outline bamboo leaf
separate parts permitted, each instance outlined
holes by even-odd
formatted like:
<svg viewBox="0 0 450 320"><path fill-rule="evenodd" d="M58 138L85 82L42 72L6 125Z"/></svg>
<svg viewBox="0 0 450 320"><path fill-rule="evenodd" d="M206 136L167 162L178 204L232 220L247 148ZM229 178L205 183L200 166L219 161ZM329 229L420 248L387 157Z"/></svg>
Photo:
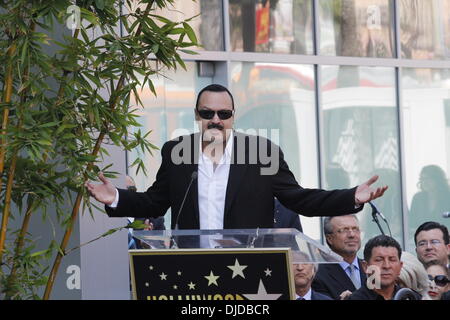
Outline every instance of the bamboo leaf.
<svg viewBox="0 0 450 320"><path fill-rule="evenodd" d="M189 38L192 42L192 43L197 44L198 42L197 38L194 31L188 23L184 22L183 21L183 26L186 31L187 34Z"/></svg>

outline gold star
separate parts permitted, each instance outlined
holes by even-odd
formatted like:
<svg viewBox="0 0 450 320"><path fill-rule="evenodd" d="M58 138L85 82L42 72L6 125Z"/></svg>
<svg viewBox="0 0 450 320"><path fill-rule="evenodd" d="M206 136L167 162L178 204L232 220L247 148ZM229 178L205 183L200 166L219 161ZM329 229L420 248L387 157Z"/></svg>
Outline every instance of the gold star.
<svg viewBox="0 0 450 320"><path fill-rule="evenodd" d="M196 283L195 285L192 281L188 284L189 290L195 290Z"/></svg>
<svg viewBox="0 0 450 320"><path fill-rule="evenodd" d="M160 276L161 280L167 280L167 275L163 273L162 273L158 276Z"/></svg>
<svg viewBox="0 0 450 320"><path fill-rule="evenodd" d="M214 276L213 271L211 271L209 276L204 276L208 281L208 286L210 286L212 284L216 285L217 286L218 286L217 281L217 279L221 276Z"/></svg>

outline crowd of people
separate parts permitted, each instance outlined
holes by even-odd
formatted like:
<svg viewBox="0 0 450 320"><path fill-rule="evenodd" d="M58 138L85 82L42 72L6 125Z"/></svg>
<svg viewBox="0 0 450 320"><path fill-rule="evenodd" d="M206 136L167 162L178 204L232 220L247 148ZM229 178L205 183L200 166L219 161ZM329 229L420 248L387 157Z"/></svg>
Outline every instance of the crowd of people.
<svg viewBox="0 0 450 320"><path fill-rule="evenodd" d="M361 247L361 232L358 218L354 215L326 217L323 226L326 241L331 250L343 258L342 262L334 264L322 264L317 268L307 264L294 265L293 270L297 300L399 300L403 299L426 300L450 300L449 260L450 248L448 230L446 226L432 221L421 224L417 229L414 236L416 248L416 256L408 252L403 251L400 245L394 238L384 235L377 236L369 240L365 245L363 251L363 259L357 258L357 253Z"/></svg>

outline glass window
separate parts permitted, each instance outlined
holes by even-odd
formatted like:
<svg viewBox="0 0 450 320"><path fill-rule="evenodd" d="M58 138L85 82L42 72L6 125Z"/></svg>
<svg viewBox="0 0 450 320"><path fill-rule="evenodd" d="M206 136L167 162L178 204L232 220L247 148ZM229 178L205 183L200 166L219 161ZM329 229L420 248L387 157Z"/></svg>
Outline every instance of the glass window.
<svg viewBox="0 0 450 320"><path fill-rule="evenodd" d="M392 0L319 0L319 10L320 50L321 55L389 58L395 55L393 23L394 19Z"/></svg>
<svg viewBox="0 0 450 320"><path fill-rule="evenodd" d="M198 41L203 47L196 47L195 50L224 51L223 20L222 0L204 0L190 1L174 0L172 4L168 4L168 7L163 10L156 10L151 13L159 15L176 22L185 20L198 15L199 16L190 21L189 24L196 34ZM140 6L145 7L146 3ZM188 40L187 36L184 40ZM191 50L192 48L186 48Z"/></svg>
<svg viewBox="0 0 450 320"><path fill-rule="evenodd" d="M414 233L419 225L427 221L435 221L450 227L450 220L443 218L442 213L450 210L450 189L449 185L450 163L450 69L439 70L435 69L403 69L402 76L402 111L404 127L404 139L406 178L406 192L409 211L408 219L409 225L409 239L408 244L409 248L414 249Z"/></svg>
<svg viewBox="0 0 450 320"><path fill-rule="evenodd" d="M384 196L374 201L378 208L387 219L393 236L402 243L402 218L398 147L398 128L395 85L395 68L375 67L321 66L322 94L321 111L323 115L323 126L321 130L323 137L324 149L324 180L326 189L336 189L354 187L366 181L376 173L380 178L373 186L390 186ZM380 232L376 224L372 222L370 205L366 205L358 215L361 227L363 244ZM387 227L380 219L381 225L386 234L390 234Z"/></svg>
<svg viewBox="0 0 450 320"><path fill-rule="evenodd" d="M233 62L230 69L231 73L232 92L235 98L236 109L235 128L240 129L248 133L266 136L281 147L286 161L297 180L303 187L318 187L316 117L314 87L315 79L313 66L309 65L280 64L276 63L249 63ZM302 216L301 220L304 232L309 236L316 239L320 239L319 218L307 218Z"/></svg>
<svg viewBox="0 0 450 320"><path fill-rule="evenodd" d="M313 54L312 19L312 0L280 0L276 1L262 0L251 0L247 1L229 0L231 51L259 52L285 53L306 54Z"/></svg>
<svg viewBox="0 0 450 320"><path fill-rule="evenodd" d="M400 15L400 25L401 53L403 58L416 59L437 59L450 58L450 0L430 0L426 1L418 0L404 0L399 1Z"/></svg>

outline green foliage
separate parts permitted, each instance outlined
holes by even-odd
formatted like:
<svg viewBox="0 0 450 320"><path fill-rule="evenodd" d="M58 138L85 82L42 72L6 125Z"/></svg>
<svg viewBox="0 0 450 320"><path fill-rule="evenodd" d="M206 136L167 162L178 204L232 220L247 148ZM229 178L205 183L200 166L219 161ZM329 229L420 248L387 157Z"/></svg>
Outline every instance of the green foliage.
<svg viewBox="0 0 450 320"><path fill-rule="evenodd" d="M1 175L0 206L4 219L24 219L22 230L6 230L7 240L0 248L3 252L0 268L0 295L9 299L37 299L37 289L46 284L49 277L47 260L56 253L66 255L65 248L53 239L47 249L36 251L36 246L25 219L34 219L38 216L48 222L48 210L55 211L59 229L71 228L71 211L66 208L74 205L73 195L78 193L83 196L83 205L93 212L83 184L88 179L95 179L101 169L108 177L116 174L96 164L107 154L101 146L106 141L127 150L138 148L146 154L158 148L149 142L149 134L138 130L130 134L130 130L139 125L130 102L135 100L142 106L138 93L145 84L155 94L152 77L167 68L186 67L177 51L193 53L185 48L199 45L195 33L189 25L189 20L177 22L152 14L153 10L172 4L173 0L158 0L126 1L129 7L136 8L136 2L141 4L136 10L120 15L119 0L75 0L81 14L81 28L69 33L65 21L70 17L66 9L74 3L68 0L18 0L14 1L0 1L0 88L3 92L0 102L0 116L7 115L7 125L0 130L1 148L5 153ZM10 102L5 100L6 84L11 78L13 84ZM53 30L63 28L67 35L62 40L53 38ZM134 164L138 170L146 171L143 161L138 159ZM8 177L13 182L10 199L6 192ZM150 60L158 61L159 69L151 68ZM14 203L9 213L6 204L10 200ZM106 236L118 230L110 230L99 237ZM124 35L119 32L121 22L124 28ZM13 70L8 76L7 69Z"/></svg>

